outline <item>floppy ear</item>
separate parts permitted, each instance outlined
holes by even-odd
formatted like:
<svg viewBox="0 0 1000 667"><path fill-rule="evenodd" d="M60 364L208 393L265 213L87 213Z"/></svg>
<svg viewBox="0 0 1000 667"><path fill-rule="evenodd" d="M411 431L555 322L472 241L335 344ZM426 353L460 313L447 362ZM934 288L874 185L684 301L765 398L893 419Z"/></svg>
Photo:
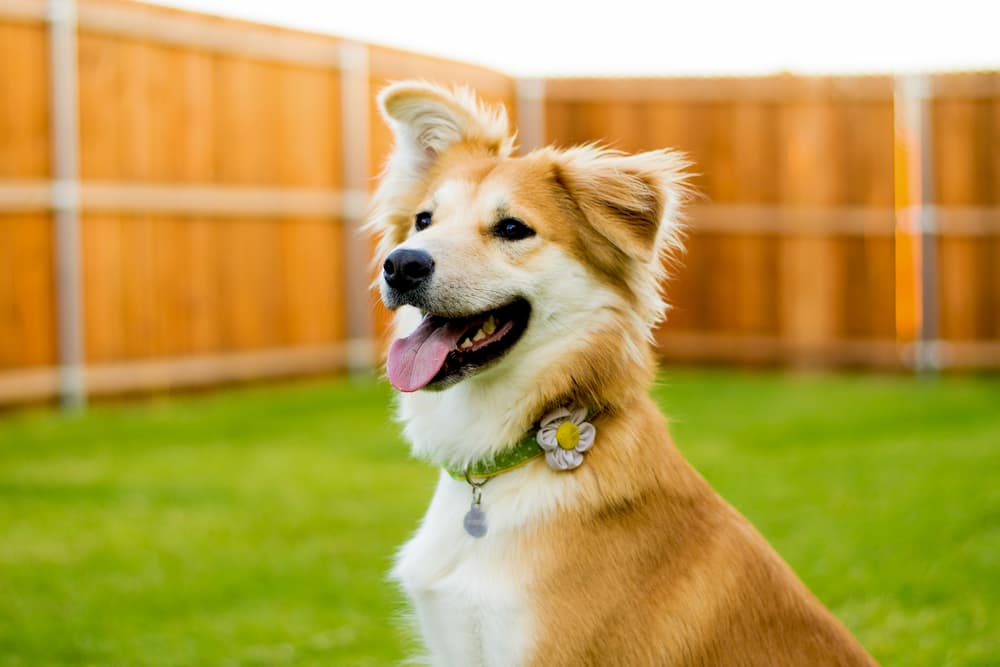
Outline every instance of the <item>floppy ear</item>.
<svg viewBox="0 0 1000 667"><path fill-rule="evenodd" d="M679 208L687 192L685 168L688 164L680 154L664 150L629 155L592 146L582 146L565 151L557 163L558 177L585 217L588 227L626 256L644 263L658 261L662 251L679 245Z"/></svg>
<svg viewBox="0 0 1000 667"><path fill-rule="evenodd" d="M488 108L478 101L470 90L459 86L452 91L424 82L407 81L391 84L379 94L379 106L395 136L396 142L389 169L404 169L415 175L423 171L441 155L456 144L463 143L479 148L492 155L505 156L512 152L514 139L509 127L505 109L501 106Z"/></svg>

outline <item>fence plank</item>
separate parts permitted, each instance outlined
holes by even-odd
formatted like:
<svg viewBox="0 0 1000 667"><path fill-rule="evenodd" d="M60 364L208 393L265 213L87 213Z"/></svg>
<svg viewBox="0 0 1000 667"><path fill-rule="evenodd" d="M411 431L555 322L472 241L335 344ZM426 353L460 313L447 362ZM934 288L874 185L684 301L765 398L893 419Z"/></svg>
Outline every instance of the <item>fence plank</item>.
<svg viewBox="0 0 1000 667"><path fill-rule="evenodd" d="M33 215L0 215L0 315L0 368L13 368L56 364L55 324L53 271L51 222L47 216Z"/></svg>
<svg viewBox="0 0 1000 667"><path fill-rule="evenodd" d="M42 25L0 23L0 63L12 65L2 66L0 81L0 121L0 178L24 179L46 177L50 171L49 115L48 111L49 95L47 88L48 76L44 66L48 61L45 30Z"/></svg>
<svg viewBox="0 0 1000 667"><path fill-rule="evenodd" d="M934 128L933 150L937 164L935 185L939 202L943 205L975 206L990 203L996 195L998 179L994 169L997 140L993 135L995 108L989 100L961 97L940 99L933 104ZM990 278L998 259L995 253L995 243L983 243L979 239L954 236L941 236L938 241L940 264L939 298L940 304L940 332L944 340L973 340L991 337L996 329L996 312ZM993 222L1000 226L1000 219Z"/></svg>
<svg viewBox="0 0 1000 667"><path fill-rule="evenodd" d="M839 248L827 238L786 238L780 242L779 258L780 302L780 329L793 345L817 344L836 337L840 324L837 308L839 290L844 278ZM842 156L837 149L840 138L837 115L826 103L810 102L786 105L781 111L782 144L788 147L779 164L781 201L796 205L827 205L836 203L841 195L838 173L842 166Z"/></svg>
<svg viewBox="0 0 1000 667"><path fill-rule="evenodd" d="M894 115L892 103L885 101L855 101L847 104L847 130L850 138L847 142L846 171L851 202L869 208L885 211L887 221L894 218L894 150L893 137ZM847 337L888 339L895 336L895 271L892 238L867 229L854 244L855 266L847 272L848 290L844 304L845 319L849 324L845 332Z"/></svg>
<svg viewBox="0 0 1000 667"><path fill-rule="evenodd" d="M82 267L85 341L87 362L98 362L122 358L125 354L126 334L124 295L125 286L129 281L123 273L124 265L120 217L113 213L85 213L82 218ZM81 32L78 39L78 55L80 114L80 166L82 179L118 180L122 177L120 146L120 104L119 93L123 62L118 41Z"/></svg>
<svg viewBox="0 0 1000 667"><path fill-rule="evenodd" d="M992 283L992 298L988 307L994 315L993 329L990 333L990 339L1000 340L1000 233L994 239L992 243L994 259L992 263L992 280L986 279ZM1000 92L991 98L991 109L990 116L992 120L990 127L991 139L989 143L996 147L1000 142ZM1000 182L1000 150L993 150L991 168L994 183ZM991 189L992 199L988 202L995 210L1000 208L1000 186L996 186ZM993 228L1000 231L1000 212L993 219ZM991 77L994 83L1000 84L1000 77L995 74Z"/></svg>
<svg viewBox="0 0 1000 667"><path fill-rule="evenodd" d="M775 195L772 174L776 173L777 153L775 118L766 105L752 102L736 101L731 108L731 191L726 193L730 201L772 203ZM777 276L778 258L775 246L768 238L758 235L748 235L732 239L733 264L735 269L732 287L735 297L734 311L736 315L735 330L756 335L775 335L778 328Z"/></svg>
<svg viewBox="0 0 1000 667"><path fill-rule="evenodd" d="M26 212L0 215L0 367L28 367L55 363L52 239L49 215ZM0 178L27 179L46 177L50 170L49 113L48 73L45 68L48 61L45 26L33 23L0 23L0 63L17 63L16 67L2 67L0 81L0 150Z"/></svg>

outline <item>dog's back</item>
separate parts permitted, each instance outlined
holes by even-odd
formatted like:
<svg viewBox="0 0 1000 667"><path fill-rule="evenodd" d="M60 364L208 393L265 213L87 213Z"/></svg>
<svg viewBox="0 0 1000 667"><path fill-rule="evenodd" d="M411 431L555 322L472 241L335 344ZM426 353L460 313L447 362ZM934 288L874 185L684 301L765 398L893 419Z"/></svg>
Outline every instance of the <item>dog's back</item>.
<svg viewBox="0 0 1000 667"><path fill-rule="evenodd" d="M539 570L534 588L541 619L561 619L538 643L535 665L748 665L770 666L869 665L875 664L846 629L822 606L747 520L716 494L676 451L655 405L645 401L625 414L596 425L615 449L613 461L595 449L587 464L591 497L574 510L578 522L553 521L548 530L534 533L522 550L537 554Z"/></svg>

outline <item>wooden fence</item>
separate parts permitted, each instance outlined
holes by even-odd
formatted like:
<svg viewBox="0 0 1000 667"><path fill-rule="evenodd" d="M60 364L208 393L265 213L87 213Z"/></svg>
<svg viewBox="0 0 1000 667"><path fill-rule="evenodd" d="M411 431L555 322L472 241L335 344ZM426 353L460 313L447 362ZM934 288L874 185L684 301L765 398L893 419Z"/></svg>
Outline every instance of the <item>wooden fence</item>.
<svg viewBox="0 0 1000 667"><path fill-rule="evenodd" d="M514 106L514 81L486 69L338 39L125 2L84 1L76 9L79 185L54 178L51 44L58 23L41 0L0 0L0 402L50 398L82 376L87 393L114 393L372 365L372 337L383 317L367 296L368 243L358 232L370 186L391 140L372 106L373 93L388 81L415 76L476 86L488 99ZM67 188L79 219L79 271L65 284L57 283L54 212L65 206ZM79 289L81 358L60 355L59 292Z"/></svg>
<svg viewBox="0 0 1000 667"><path fill-rule="evenodd" d="M519 122L522 146L601 140L628 151L674 145L692 155L704 199L692 207L687 259L668 289L675 307L659 336L665 358L703 361L905 368L917 359L911 344L923 344L930 366L990 368L1000 365L1000 83L996 73L931 77L918 153L924 167L920 200L901 205L899 90L889 77L629 80L516 80L483 68L317 35L112 0L85 0L76 7L76 59L69 63L79 111L71 142L60 138L57 35L68 19L39 0L0 0L0 403L88 393L113 393L369 366L386 316L366 293L368 244L357 232L369 189L392 141L373 107L373 93L389 80L413 77L471 85L488 99L505 103ZM78 173L60 171L60 143L78 145ZM930 222L917 229L899 223L914 203ZM65 235L76 216L79 239Z"/></svg>
<svg viewBox="0 0 1000 667"><path fill-rule="evenodd" d="M911 101L893 77L781 77L726 79L548 80L543 87L547 140L565 145L600 139L628 151L675 145L689 152L700 175L694 183L706 198L691 209L689 254L669 289L674 308L659 337L664 357L691 360L893 367L915 365L915 343L925 345L929 365L941 367L997 367L1000 356L1000 75L986 73L923 76L921 129L928 135L911 147L899 134L907 129L895 111ZM918 151L925 180L916 197L907 197L906 164L897 153ZM912 208L923 209L924 229L906 228ZM913 256L922 236L930 239L929 247Z"/></svg>

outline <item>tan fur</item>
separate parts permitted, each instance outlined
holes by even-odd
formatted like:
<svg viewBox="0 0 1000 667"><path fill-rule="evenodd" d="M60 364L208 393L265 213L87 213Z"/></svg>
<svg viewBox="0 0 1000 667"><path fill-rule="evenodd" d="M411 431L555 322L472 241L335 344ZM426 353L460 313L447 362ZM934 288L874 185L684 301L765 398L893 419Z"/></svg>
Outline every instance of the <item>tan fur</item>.
<svg viewBox="0 0 1000 667"><path fill-rule="evenodd" d="M537 630L528 664L548 667L590 665L875 665L849 633L814 597L746 519L719 497L679 454L647 389L655 374L655 357L649 342L650 328L662 315L663 256L677 247L676 208L684 192L683 159L662 150L631 157L588 146L564 151L545 149L520 158L511 157L512 137L498 132L506 117L477 105L465 92L457 95L423 84L401 84L382 95L382 106L392 123L407 123L419 114L451 109L443 136L429 130L423 142L431 158L397 156L383 178L372 226L380 235L383 255L411 235L413 214L445 183L465 183L474 200L483 191L503 191L512 213L532 223L538 243L514 247L488 234L491 223L459 207L440 216L468 262L502 261L530 272L546 244L555 244L589 271L594 279L622 297L612 325L588 333L585 354L568 350L541 373L520 406L511 406L510 432L523 432L549 408L570 402L603 408L594 421L599 438L582 466L569 474L553 472L539 459L518 472L524 484L548 484L568 505L523 529L510 549L526 576L528 597Z"/></svg>
<svg viewBox="0 0 1000 667"><path fill-rule="evenodd" d="M575 476L585 503L538 531L524 536L520 551L531 559L534 576L533 594L540 618L554 619L538 644L532 664L547 667L578 665L870 665L875 664L847 631L814 597L746 519L728 505L684 461L671 442L663 420L651 400L643 396L613 416L595 420L601 441Z"/></svg>

